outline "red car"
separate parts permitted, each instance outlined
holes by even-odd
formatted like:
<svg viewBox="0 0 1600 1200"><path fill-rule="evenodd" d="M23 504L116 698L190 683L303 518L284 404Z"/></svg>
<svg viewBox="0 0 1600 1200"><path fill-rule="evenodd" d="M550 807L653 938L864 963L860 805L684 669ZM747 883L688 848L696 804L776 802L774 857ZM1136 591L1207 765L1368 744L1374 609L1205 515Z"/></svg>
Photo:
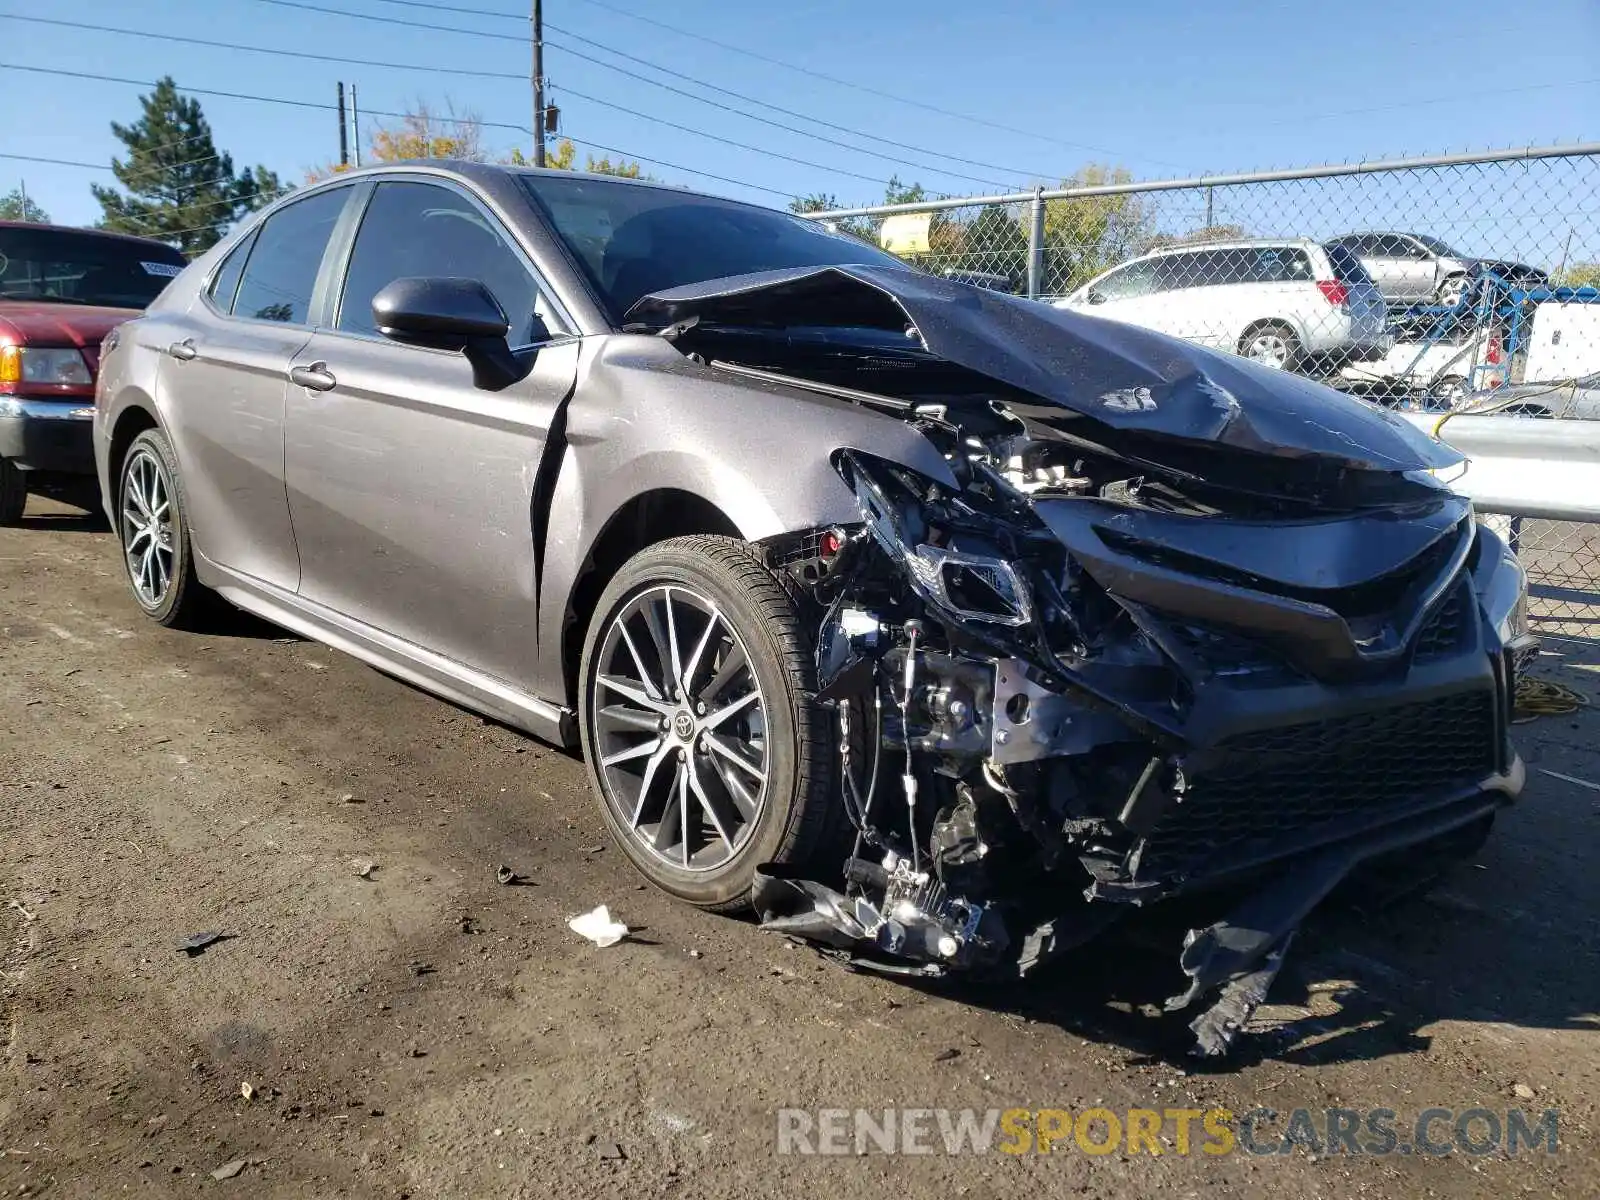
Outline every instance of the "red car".
<svg viewBox="0 0 1600 1200"><path fill-rule="evenodd" d="M94 390L102 339L117 325L139 314L187 264L176 248L152 240L78 228L0 221L0 526L19 522L31 483L62 476L93 476L95 470L91 440Z"/></svg>

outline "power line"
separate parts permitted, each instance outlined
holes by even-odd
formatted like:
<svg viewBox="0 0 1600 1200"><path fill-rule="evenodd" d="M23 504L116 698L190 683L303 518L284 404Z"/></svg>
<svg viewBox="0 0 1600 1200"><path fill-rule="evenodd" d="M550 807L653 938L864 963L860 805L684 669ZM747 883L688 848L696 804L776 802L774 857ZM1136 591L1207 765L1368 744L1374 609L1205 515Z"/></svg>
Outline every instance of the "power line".
<svg viewBox="0 0 1600 1200"><path fill-rule="evenodd" d="M675 121L631 108L579 92L569 87L561 87L560 91L591 103L616 110L640 119L670 126L680 131L767 157L780 159L800 165L881 185L888 186L892 181L835 167L830 167L811 161L685 126Z"/></svg>
<svg viewBox="0 0 1600 1200"><path fill-rule="evenodd" d="M1080 151L1085 151L1114 158L1123 157L1120 153L1106 148L1059 138L1002 124L988 119L947 109L923 100L906 97L800 65L597 0L579 0L595 7L768 64L891 101L976 125ZM379 0L379 2L414 8L511 20L527 20L514 13L423 2L424 0ZM1175 167L1181 164L1140 156L1149 162Z"/></svg>
<svg viewBox="0 0 1600 1200"><path fill-rule="evenodd" d="M562 137L577 144L626 159L678 171L777 196L792 197L792 191L751 182L601 144L563 132ZM0 62L0 71L16 70L145 88L157 86L154 82L110 75ZM334 104L246 93L210 90L176 85L181 92L327 111L334 111ZM456 117L430 113L427 118L443 122L474 125L487 129L499 129L528 135L532 132L528 127L514 123L490 121L471 116ZM399 119L419 118L417 113L363 108L363 115ZM111 170L106 164L87 163L52 159L43 161L98 170Z"/></svg>
<svg viewBox="0 0 1600 1200"><path fill-rule="evenodd" d="M1020 178L1044 177L1040 173L1018 170L897 141L776 105L605 45L592 39L545 21L545 28L633 63L726 96L826 128L907 151L983 167ZM1010 182L975 176L930 163L917 162L837 140L805 129L764 118L649 78L641 77L619 66L547 38L544 44L561 50L581 60L719 110L856 153L867 154L889 162L986 185L1009 188ZM262 3L321 14L440 32L447 32L526 45L530 38L423 22L402 20L294 0L255 0Z"/></svg>
<svg viewBox="0 0 1600 1200"><path fill-rule="evenodd" d="M409 71L419 71L480 78L503 79L525 82L525 75L458 68L344 57L237 44L183 36L0 12L0 19L9 19L40 24L221 49L314 61ZM678 129L766 156L779 158L832 174L851 177L882 185L890 181L740 143L672 122L666 122ZM659 121L663 119L607 103L566 88L573 95L647 119Z"/></svg>
<svg viewBox="0 0 1600 1200"><path fill-rule="evenodd" d="M402 63L313 53L308 51L287 50L202 39L181 35L115 27L5 12L0 12L0 19L9 19L66 28L167 42L337 64L480 78L526 82L526 76L522 74L440 66L432 64Z"/></svg>

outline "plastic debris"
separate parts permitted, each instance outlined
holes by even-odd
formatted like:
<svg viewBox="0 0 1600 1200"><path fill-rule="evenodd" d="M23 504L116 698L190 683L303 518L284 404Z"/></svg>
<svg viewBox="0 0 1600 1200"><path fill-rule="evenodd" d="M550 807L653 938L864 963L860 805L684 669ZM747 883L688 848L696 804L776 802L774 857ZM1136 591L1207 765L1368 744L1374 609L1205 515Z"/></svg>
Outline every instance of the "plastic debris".
<svg viewBox="0 0 1600 1200"><path fill-rule="evenodd" d="M625 924L613 920L606 905L601 905L593 910L569 920L569 928L603 948L614 945L623 940L629 931Z"/></svg>
<svg viewBox="0 0 1600 1200"><path fill-rule="evenodd" d="M246 1160L234 1160L216 1168L210 1173L212 1178L219 1181L230 1179L239 1175L244 1169L246 1165Z"/></svg>
<svg viewBox="0 0 1600 1200"><path fill-rule="evenodd" d="M504 886L509 886L520 882L521 877L507 865L499 865L496 874L497 883Z"/></svg>
<svg viewBox="0 0 1600 1200"><path fill-rule="evenodd" d="M254 1098L255 1093L255 1089L251 1083L247 1081L242 1081L240 1087L240 1094L243 1099L248 1102Z"/></svg>
<svg viewBox="0 0 1600 1200"><path fill-rule="evenodd" d="M369 860L353 860L351 865L354 872L360 879L371 880L373 872L377 869L377 863Z"/></svg>

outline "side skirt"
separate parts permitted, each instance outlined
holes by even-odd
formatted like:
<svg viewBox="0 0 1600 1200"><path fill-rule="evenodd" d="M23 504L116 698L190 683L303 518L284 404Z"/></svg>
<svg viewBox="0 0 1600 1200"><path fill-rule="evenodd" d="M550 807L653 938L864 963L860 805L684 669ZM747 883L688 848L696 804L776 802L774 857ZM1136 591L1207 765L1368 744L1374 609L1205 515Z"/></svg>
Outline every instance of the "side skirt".
<svg viewBox="0 0 1600 1200"><path fill-rule="evenodd" d="M570 750L577 745L575 714L570 710L519 690L509 684L268 583L222 566L196 553L203 582L236 607L351 656L444 699Z"/></svg>

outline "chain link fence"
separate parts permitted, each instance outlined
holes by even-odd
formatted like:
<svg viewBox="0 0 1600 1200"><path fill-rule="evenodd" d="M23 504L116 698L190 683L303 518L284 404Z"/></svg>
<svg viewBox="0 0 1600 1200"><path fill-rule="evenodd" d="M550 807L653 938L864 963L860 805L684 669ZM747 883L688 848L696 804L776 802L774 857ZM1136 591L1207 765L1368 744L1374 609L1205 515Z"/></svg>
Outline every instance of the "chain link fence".
<svg viewBox="0 0 1600 1200"><path fill-rule="evenodd" d="M1600 145L1588 144L1153 182L1131 182L810 214L830 226L891 250L922 270L1091 314L1128 322L1307 375L1379 404L1405 410L1497 412L1516 418L1600 419ZM1600 527L1544 521L1516 521L1516 535L1536 585L1535 612L1546 633L1600 639Z"/></svg>

